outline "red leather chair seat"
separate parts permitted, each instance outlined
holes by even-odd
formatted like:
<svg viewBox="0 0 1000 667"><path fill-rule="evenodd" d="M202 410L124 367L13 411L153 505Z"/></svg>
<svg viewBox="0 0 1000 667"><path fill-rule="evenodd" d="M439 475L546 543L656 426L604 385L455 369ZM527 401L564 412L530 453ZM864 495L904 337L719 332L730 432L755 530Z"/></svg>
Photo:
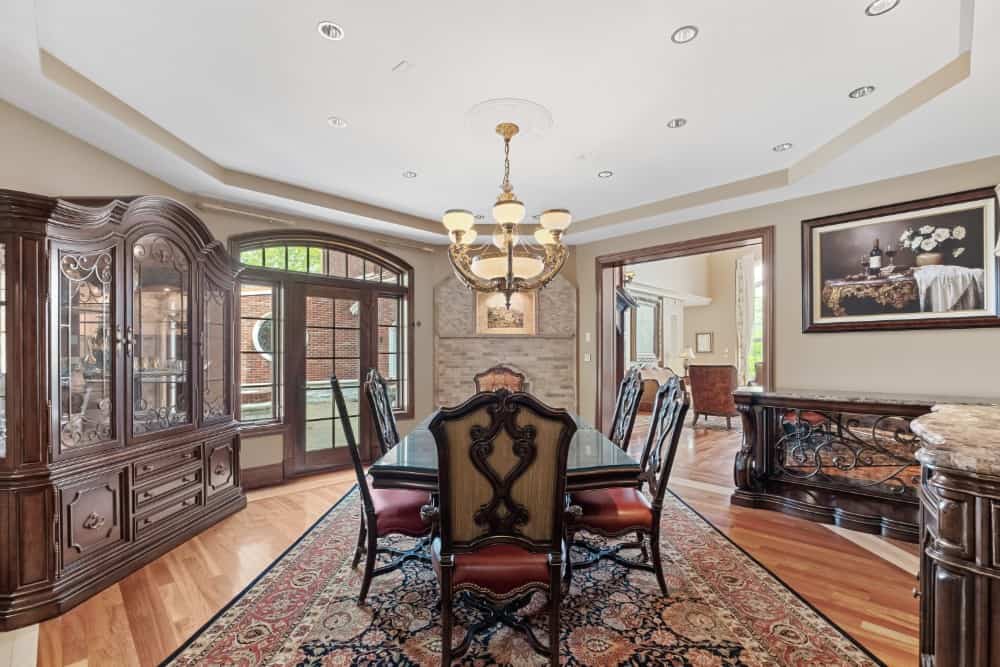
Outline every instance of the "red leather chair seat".
<svg viewBox="0 0 1000 667"><path fill-rule="evenodd" d="M549 572L548 557L546 553L534 553L513 544L498 544L482 548L474 552L455 554L452 581L456 591L463 587L489 591L499 598L516 592L530 584L549 585ZM440 538L435 538L432 544L432 563L440 579Z"/></svg>
<svg viewBox="0 0 1000 667"><path fill-rule="evenodd" d="M793 410L789 410L783 416L783 422L793 424L798 420L803 421L815 426L820 425L828 420L822 415L818 413L810 411L804 411L797 413Z"/></svg>
<svg viewBox="0 0 1000 667"><path fill-rule="evenodd" d="M420 516L420 508L429 503L429 494L425 491L401 489L372 489L371 492L376 520L377 534L380 537L393 533L399 533L410 536L419 536L426 535L431 528Z"/></svg>
<svg viewBox="0 0 1000 667"><path fill-rule="evenodd" d="M581 491L572 494L572 504L577 505L582 509L582 514L573 523L597 529L600 533L617 534L631 528L644 528L652 531L653 513L649 501L638 489L629 487L616 487L612 488Z"/></svg>

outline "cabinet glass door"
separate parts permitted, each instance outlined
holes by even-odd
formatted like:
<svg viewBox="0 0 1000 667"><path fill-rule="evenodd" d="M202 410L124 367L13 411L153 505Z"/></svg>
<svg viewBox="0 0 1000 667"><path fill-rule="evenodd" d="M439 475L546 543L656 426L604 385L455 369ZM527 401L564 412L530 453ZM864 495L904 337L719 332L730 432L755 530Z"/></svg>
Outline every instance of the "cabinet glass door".
<svg viewBox="0 0 1000 667"><path fill-rule="evenodd" d="M203 290L202 363L202 418L205 423L230 418L233 413L230 401L228 323L232 296L230 291L218 287L208 282Z"/></svg>
<svg viewBox="0 0 1000 667"><path fill-rule="evenodd" d="M58 429L58 443L61 454L117 440L114 373L115 359L115 247L90 251L57 249L58 313L58 346L57 365L59 418Z"/></svg>
<svg viewBox="0 0 1000 667"><path fill-rule="evenodd" d="M192 266L181 248L164 235L150 234L138 239L132 248L132 303L131 324L127 333L132 372L132 434L138 436L191 424L190 339L190 303Z"/></svg>

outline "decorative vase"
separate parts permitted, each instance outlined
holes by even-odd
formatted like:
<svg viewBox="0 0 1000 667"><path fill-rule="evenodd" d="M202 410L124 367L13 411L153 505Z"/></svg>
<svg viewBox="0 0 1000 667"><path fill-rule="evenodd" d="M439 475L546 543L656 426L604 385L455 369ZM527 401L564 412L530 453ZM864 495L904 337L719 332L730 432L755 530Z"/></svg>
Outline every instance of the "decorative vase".
<svg viewBox="0 0 1000 667"><path fill-rule="evenodd" d="M916 265L920 266L939 265L943 264L943 254L939 252L924 252L926 253L921 253L916 256Z"/></svg>

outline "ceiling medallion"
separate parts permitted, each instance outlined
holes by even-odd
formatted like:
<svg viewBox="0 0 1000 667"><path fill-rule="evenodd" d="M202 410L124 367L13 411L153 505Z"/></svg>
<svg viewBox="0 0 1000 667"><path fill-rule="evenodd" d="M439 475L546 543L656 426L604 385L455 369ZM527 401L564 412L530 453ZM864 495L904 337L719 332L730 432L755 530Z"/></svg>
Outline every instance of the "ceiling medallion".
<svg viewBox="0 0 1000 667"><path fill-rule="evenodd" d="M539 218L541 228L534 232L534 243L525 242L516 232L525 215L525 205L517 199L509 179L510 167L510 141L519 131L518 124L503 121L494 128L504 141L504 174L500 193L492 210L497 227L492 236L492 242L473 246L478 234L474 228L476 216L472 212L461 209L452 209L445 212L442 221L450 236L449 258L458 278L468 287L477 291L503 293L509 310L512 296L515 292L535 290L544 287L557 275L566 261L568 251L561 238L572 221L570 212L562 208L544 211Z"/></svg>

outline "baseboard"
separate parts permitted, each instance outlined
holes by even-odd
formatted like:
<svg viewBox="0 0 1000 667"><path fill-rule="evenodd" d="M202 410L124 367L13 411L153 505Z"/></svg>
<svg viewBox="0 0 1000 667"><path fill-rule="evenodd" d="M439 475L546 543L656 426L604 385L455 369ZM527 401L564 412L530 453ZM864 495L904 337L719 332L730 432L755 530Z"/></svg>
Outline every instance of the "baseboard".
<svg viewBox="0 0 1000 667"><path fill-rule="evenodd" d="M241 471L241 479L244 490L250 490L258 488L280 484L285 481L284 471L282 462L274 464L243 469Z"/></svg>

